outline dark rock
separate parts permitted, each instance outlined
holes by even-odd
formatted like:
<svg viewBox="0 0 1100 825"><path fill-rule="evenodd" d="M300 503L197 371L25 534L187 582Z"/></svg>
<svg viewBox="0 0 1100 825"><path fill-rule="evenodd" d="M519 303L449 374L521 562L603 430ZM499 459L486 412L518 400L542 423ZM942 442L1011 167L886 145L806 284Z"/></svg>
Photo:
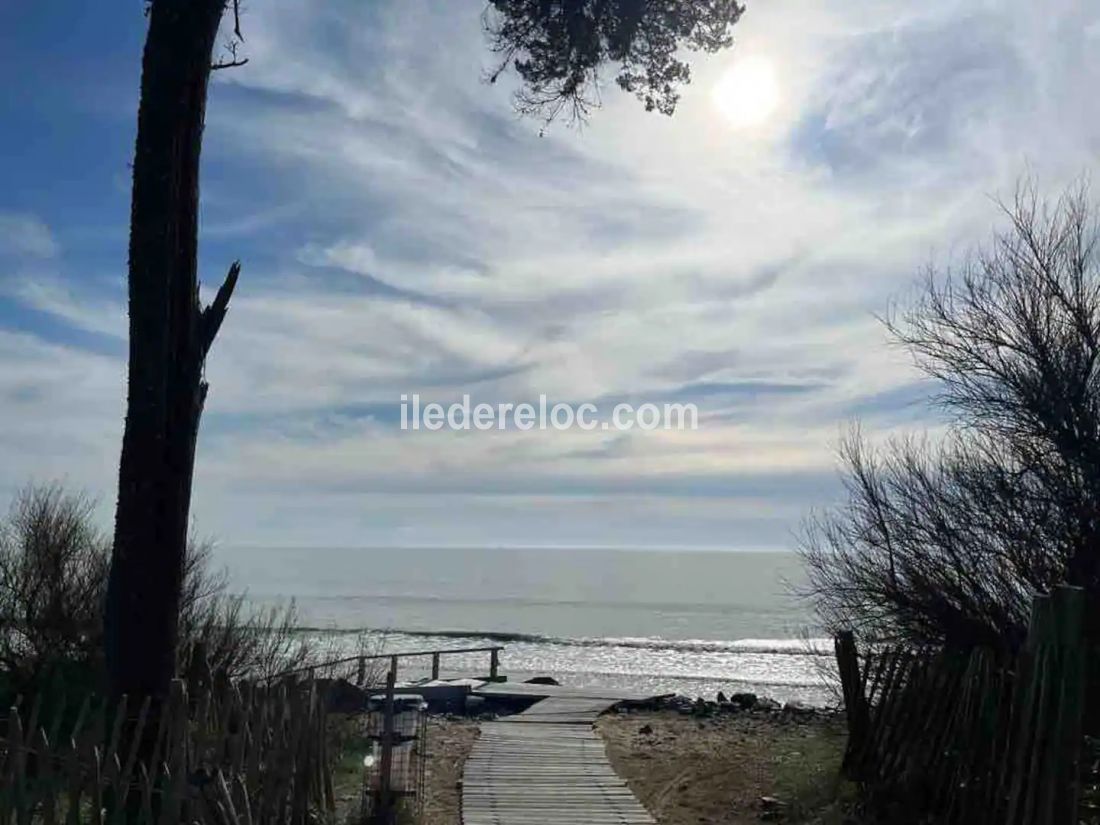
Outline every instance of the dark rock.
<svg viewBox="0 0 1100 825"><path fill-rule="evenodd" d="M759 806L762 812L758 818L763 821L776 821L782 819L785 813L786 803L775 797L769 796L760 797Z"/></svg>
<svg viewBox="0 0 1100 825"><path fill-rule="evenodd" d="M552 677L546 676L536 676L525 681L525 684L545 685L552 686L559 686L560 684L557 680Z"/></svg>
<svg viewBox="0 0 1100 825"><path fill-rule="evenodd" d="M641 735L647 735L653 733L653 729L651 725L647 724L641 727L638 732Z"/></svg>
<svg viewBox="0 0 1100 825"><path fill-rule="evenodd" d="M690 714L694 706L693 701L686 697L677 695L668 699L665 706L670 710L673 710L681 714Z"/></svg>
<svg viewBox="0 0 1100 825"><path fill-rule="evenodd" d="M727 699L725 695L722 691L718 691L716 698L716 701L720 704L726 703Z"/></svg>
<svg viewBox="0 0 1100 825"><path fill-rule="evenodd" d="M691 711L693 715L703 717L713 715L717 706L701 697L699 697L692 706Z"/></svg>
<svg viewBox="0 0 1100 825"><path fill-rule="evenodd" d="M729 698L729 702L743 709L751 709L756 706L758 699L755 693L747 692L733 693Z"/></svg>
<svg viewBox="0 0 1100 825"><path fill-rule="evenodd" d="M776 701L766 697L757 698L757 701L753 707L753 709L769 713L781 710L781 705Z"/></svg>

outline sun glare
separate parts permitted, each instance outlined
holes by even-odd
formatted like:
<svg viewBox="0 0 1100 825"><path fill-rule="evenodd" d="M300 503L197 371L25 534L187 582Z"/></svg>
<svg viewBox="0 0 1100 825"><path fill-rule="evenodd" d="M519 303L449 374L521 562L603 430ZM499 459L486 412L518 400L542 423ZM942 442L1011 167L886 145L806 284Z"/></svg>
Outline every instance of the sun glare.
<svg viewBox="0 0 1100 825"><path fill-rule="evenodd" d="M779 103L779 89L774 68L772 62L762 57L750 57L738 61L726 70L714 87L712 93L715 106L731 125L741 128L759 126L767 120Z"/></svg>

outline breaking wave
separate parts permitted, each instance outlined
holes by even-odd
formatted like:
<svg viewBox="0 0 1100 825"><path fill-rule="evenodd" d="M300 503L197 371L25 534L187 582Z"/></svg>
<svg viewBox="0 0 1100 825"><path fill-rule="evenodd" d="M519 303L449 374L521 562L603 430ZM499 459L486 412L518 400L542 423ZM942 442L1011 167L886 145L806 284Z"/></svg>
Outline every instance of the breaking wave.
<svg viewBox="0 0 1100 825"><path fill-rule="evenodd" d="M301 627L299 631L328 634L351 635L364 633L417 638L447 639L486 643L625 648L638 650L703 653L736 653L770 655L833 656L832 640L819 638L797 639L759 639L717 640L695 639L680 640L655 637L567 637L537 634L495 631L381 629L367 628L334 630L321 628Z"/></svg>

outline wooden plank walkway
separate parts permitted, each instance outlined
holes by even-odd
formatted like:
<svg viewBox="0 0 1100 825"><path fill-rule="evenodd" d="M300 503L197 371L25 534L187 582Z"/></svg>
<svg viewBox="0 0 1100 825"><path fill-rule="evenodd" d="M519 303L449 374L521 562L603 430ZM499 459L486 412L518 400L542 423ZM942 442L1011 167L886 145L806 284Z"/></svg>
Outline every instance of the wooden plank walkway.
<svg viewBox="0 0 1100 825"><path fill-rule="evenodd" d="M623 700L615 696L581 695L558 695L538 701L523 713L481 725L481 732L464 767L462 793L462 822L466 825L642 825L656 825L653 819L607 762L605 746L592 727L598 715ZM647 697L631 696L639 702Z"/></svg>
<svg viewBox="0 0 1100 825"><path fill-rule="evenodd" d="M503 722L511 724L586 724L591 726L599 715L617 704L616 700L593 698L547 698L534 704L523 713L504 718Z"/></svg>

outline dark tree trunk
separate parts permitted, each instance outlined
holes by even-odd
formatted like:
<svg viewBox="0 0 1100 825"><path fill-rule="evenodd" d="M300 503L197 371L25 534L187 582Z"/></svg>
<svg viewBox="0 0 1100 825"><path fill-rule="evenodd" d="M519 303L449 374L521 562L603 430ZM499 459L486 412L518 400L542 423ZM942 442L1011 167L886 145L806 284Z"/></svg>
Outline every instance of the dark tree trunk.
<svg viewBox="0 0 1100 825"><path fill-rule="evenodd" d="M106 607L106 654L112 692L155 697L165 695L177 667L178 617L197 432L206 390L201 374L206 353L222 319L239 270L234 264L213 305L205 311L199 306L196 264L200 152L212 54L225 0L153 0L143 60L136 146L134 158L129 263L129 351L128 400L120 466L114 544Z"/></svg>

